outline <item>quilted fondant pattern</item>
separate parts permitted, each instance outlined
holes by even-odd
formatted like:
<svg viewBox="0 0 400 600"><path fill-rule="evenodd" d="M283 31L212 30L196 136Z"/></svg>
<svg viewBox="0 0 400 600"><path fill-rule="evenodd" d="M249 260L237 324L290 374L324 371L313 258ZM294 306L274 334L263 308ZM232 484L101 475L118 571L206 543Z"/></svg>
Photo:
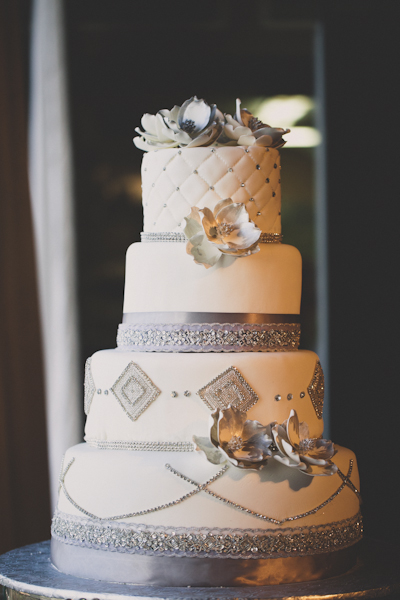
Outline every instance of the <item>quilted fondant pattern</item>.
<svg viewBox="0 0 400 600"><path fill-rule="evenodd" d="M143 158L142 169L143 204L144 216L144 232L155 232L181 231L181 224L185 216L189 214L192 206L213 208L220 200L231 197L233 201L245 204L251 218L264 233L281 233L281 223L280 155L277 150L254 146L249 148L239 147L173 149L159 150L146 153Z"/></svg>

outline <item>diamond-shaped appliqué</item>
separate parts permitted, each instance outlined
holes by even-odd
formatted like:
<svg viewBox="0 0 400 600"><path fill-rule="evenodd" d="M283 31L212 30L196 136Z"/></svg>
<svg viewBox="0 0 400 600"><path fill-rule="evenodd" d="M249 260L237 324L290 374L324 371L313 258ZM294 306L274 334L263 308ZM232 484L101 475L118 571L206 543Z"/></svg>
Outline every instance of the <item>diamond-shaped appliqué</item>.
<svg viewBox="0 0 400 600"><path fill-rule="evenodd" d="M319 420L323 415L324 391L324 376L321 364L317 361L312 379L307 389L309 394L315 411Z"/></svg>
<svg viewBox="0 0 400 600"><path fill-rule="evenodd" d="M85 364L84 390L84 410L86 415L88 415L90 408L96 389L91 370L91 365L92 357L89 357Z"/></svg>
<svg viewBox="0 0 400 600"><path fill-rule="evenodd" d="M131 361L111 388L112 391L126 413L131 420L135 421L160 394L161 392L139 366Z"/></svg>
<svg viewBox="0 0 400 600"><path fill-rule="evenodd" d="M246 381L238 370L232 366L212 380L212 381L198 391L197 393L208 407L212 410L218 409L225 409L230 405L238 409L243 412L247 412L258 400L258 396Z"/></svg>

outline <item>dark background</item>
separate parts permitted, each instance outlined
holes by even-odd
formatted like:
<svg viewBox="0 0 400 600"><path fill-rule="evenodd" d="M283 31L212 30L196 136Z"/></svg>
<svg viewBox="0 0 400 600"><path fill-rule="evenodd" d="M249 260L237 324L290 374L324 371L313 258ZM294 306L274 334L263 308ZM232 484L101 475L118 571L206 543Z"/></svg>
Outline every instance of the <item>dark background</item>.
<svg viewBox="0 0 400 600"><path fill-rule="evenodd" d="M130 243L139 239L142 221L138 175L142 155L131 142L142 114L178 104L194 94L215 103L226 112L233 112L235 98L297 94L314 95L313 29L318 22L323 28L325 43L326 114L328 213L331 437L335 442L355 450L359 463L366 535L397 544L400 537L398 444L399 396L398 310L399 204L397 136L398 22L395 2L297 0L213 1L65 0L71 128L74 154L81 350L81 363L98 348L114 347L117 324L121 321L125 252ZM296 176L285 178L293 163L291 149L282 149L283 224L286 243L296 245L307 258L307 241L300 232L301 219L293 219L285 207L285 195L294 196L304 177L310 178L308 150L304 150ZM302 313L309 325L302 338L305 348L312 339L314 284L313 267L305 260ZM48 505L44 502L42 535L29 525L28 516L7 548L49 538ZM3 5L19 5L26 74L29 55L30 1L5 1ZM23 448L5 420L4 430L14 441L23 459ZM32 492L36 505L43 494L44 485ZM30 500L31 487L15 495ZM13 419L16 433L20 417Z"/></svg>

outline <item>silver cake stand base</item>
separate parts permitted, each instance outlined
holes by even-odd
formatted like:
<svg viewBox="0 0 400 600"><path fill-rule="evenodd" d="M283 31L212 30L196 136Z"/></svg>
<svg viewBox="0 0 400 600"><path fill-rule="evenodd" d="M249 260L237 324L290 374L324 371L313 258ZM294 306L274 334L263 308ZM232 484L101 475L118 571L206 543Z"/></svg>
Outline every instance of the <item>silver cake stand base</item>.
<svg viewBox="0 0 400 600"><path fill-rule="evenodd" d="M50 561L50 542L48 541L20 548L0 556L0 598L5 600L48 599L79 600L122 600L135 598L145 600L155 599L162 600L259 600L263 599L276 600L339 600L358 598L375 598L400 599L400 553L398 548L389 547L384 543L372 540L364 540L360 545L360 556L357 566L348 573L340 576L319 581L263 587L207 588L166 588L118 584L84 579L62 574L53 567Z"/></svg>

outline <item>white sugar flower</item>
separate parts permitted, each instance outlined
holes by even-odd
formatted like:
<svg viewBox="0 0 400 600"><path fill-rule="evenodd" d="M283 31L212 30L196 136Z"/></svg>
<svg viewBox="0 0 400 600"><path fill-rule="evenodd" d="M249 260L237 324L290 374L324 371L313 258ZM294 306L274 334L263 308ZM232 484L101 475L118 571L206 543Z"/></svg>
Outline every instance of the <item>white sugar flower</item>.
<svg viewBox="0 0 400 600"><path fill-rule="evenodd" d="M278 148L282 147L286 142L281 136L291 131L289 129L277 128L271 127L263 123L255 117L246 109L241 109L241 102L238 98L236 101L236 112L234 116L227 114L225 116L226 122L224 126L224 133L227 138L234 141L238 145L245 146L256 145L260 145L265 147Z"/></svg>
<svg viewBox="0 0 400 600"><path fill-rule="evenodd" d="M273 441L270 426L263 426L257 421L247 419L247 414L229 405L227 408L222 410L218 409L211 415L210 439L205 438L193 437L197 450L203 452L208 460L214 464L219 464L228 461L238 468L260 470L265 466L271 456L271 452L269 448Z"/></svg>
<svg viewBox="0 0 400 600"><path fill-rule="evenodd" d="M213 211L208 208L200 209L193 207L190 214L185 218L186 224L184 232L188 240L186 248L188 254L192 255L197 264L202 264L207 268L216 264L223 253L237 257L244 257L259 251L258 241L262 231L251 221L245 206L241 203L235 203L229 198L218 202Z"/></svg>
<svg viewBox="0 0 400 600"><path fill-rule="evenodd" d="M274 454L274 459L283 464L289 467L297 468L306 474L311 476L326 475L331 475L337 472L337 467L331 460L335 453L334 445L331 441L320 439L310 439L308 426L305 422L300 423L296 411L291 410L289 417L282 425L275 424L272 428L272 433L277 450Z"/></svg>
<svg viewBox="0 0 400 600"><path fill-rule="evenodd" d="M144 114L141 121L143 131L138 128L134 129L139 135L132 140L138 148L147 151L159 148L188 147L207 146L215 142L221 133L223 117L222 113L217 109L216 105L209 106L205 101L194 96L183 103L181 107L175 105L171 110L163 109L158 111L156 115Z"/></svg>

